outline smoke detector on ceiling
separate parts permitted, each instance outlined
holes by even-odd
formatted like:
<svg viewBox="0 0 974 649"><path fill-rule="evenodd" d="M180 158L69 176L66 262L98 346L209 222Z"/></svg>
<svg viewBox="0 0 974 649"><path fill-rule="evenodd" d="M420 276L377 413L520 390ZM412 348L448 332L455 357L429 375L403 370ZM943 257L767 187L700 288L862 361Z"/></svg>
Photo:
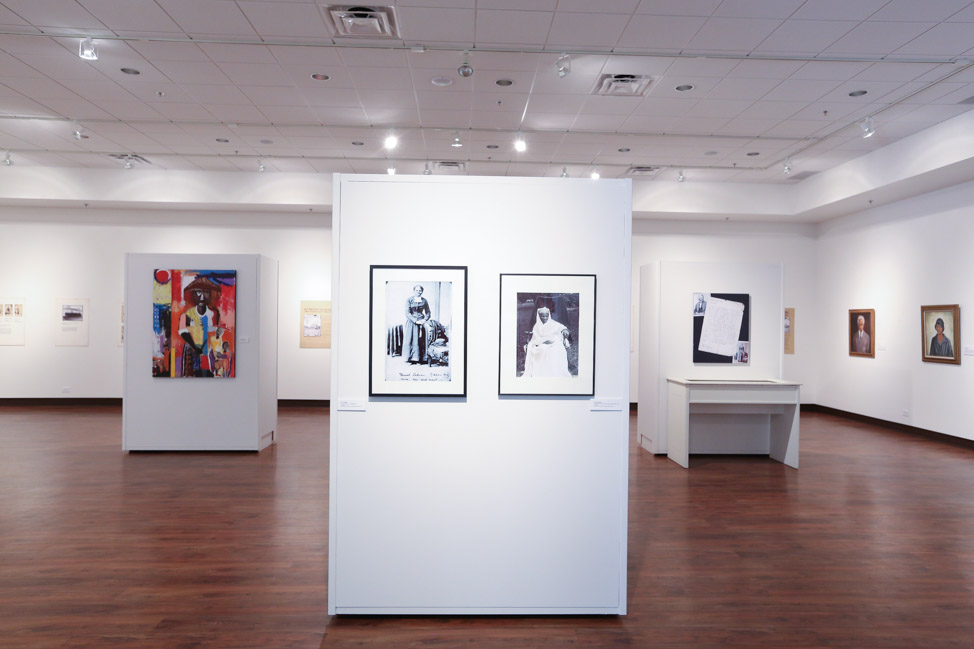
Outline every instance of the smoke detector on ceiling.
<svg viewBox="0 0 974 649"><path fill-rule="evenodd" d="M602 74L591 94L595 95L618 96L643 96L649 88L653 78L647 75L617 74Z"/></svg>
<svg viewBox="0 0 974 649"><path fill-rule="evenodd" d="M337 36L359 38L398 38L398 28L393 7L374 7L351 5L338 5L334 6L321 7L327 21L334 27Z"/></svg>

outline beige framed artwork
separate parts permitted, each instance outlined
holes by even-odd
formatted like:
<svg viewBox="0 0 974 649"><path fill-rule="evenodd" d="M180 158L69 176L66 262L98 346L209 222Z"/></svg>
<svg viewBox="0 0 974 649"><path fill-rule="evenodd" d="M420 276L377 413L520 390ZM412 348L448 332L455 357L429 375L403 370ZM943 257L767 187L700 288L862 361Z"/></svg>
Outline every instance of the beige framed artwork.
<svg viewBox="0 0 974 649"><path fill-rule="evenodd" d="M331 301L301 300L300 305L300 348L316 348L323 349L330 348L331 320Z"/></svg>
<svg viewBox="0 0 974 649"><path fill-rule="evenodd" d="M849 356L870 357L875 357L875 311L871 309L849 310Z"/></svg>
<svg viewBox="0 0 974 649"><path fill-rule="evenodd" d="M921 357L924 362L955 364L961 364L960 354L961 346L960 306L955 304L947 305L921 306L921 328L922 340Z"/></svg>

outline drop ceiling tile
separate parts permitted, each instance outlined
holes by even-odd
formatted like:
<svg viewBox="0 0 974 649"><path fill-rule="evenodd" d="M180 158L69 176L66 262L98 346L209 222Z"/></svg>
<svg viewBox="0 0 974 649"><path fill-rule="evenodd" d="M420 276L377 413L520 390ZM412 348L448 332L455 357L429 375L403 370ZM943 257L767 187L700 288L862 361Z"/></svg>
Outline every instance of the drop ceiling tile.
<svg viewBox="0 0 974 649"><path fill-rule="evenodd" d="M456 41L469 42L474 40L475 11L471 9L416 7L401 7L397 12L401 37L411 42L429 42Z"/></svg>
<svg viewBox="0 0 974 649"><path fill-rule="evenodd" d="M536 75L533 71L515 70L478 70L473 77L473 90L481 92L492 92L514 94L525 93L532 89L532 83ZM503 87L496 84L498 79L507 79L515 82L510 86ZM426 83L430 83L428 79L417 77L414 70L414 82L420 79ZM449 88L457 87L458 83Z"/></svg>
<svg viewBox="0 0 974 649"><path fill-rule="evenodd" d="M907 104L931 104L940 103L942 98L959 89L965 85L961 83L944 82L937 84L930 85L914 82L910 84L903 84L911 87L918 93L901 100Z"/></svg>
<svg viewBox="0 0 974 649"><path fill-rule="evenodd" d="M566 77L558 78L556 73L553 69L540 69L535 78L532 91L538 93L568 95L578 95L589 96L598 82L600 74L596 73L573 72Z"/></svg>
<svg viewBox="0 0 974 649"><path fill-rule="evenodd" d="M252 123L266 121L265 115L255 107L251 105L231 104L204 104L203 107L216 119L221 122Z"/></svg>
<svg viewBox="0 0 974 649"><path fill-rule="evenodd" d="M107 27L76 2L66 2L62 0L4 0L4 5L21 17L37 27L48 27L74 29L80 30L105 28Z"/></svg>
<svg viewBox="0 0 974 649"><path fill-rule="evenodd" d="M708 95L721 80L715 77L692 77L685 75L668 74L653 83L650 87L649 97L670 97L700 99ZM675 88L691 84L692 89L682 91Z"/></svg>
<svg viewBox="0 0 974 649"><path fill-rule="evenodd" d="M479 0L476 7L481 10L506 9L510 9L530 11L554 11L558 4L558 0Z"/></svg>
<svg viewBox="0 0 974 649"><path fill-rule="evenodd" d="M367 108L366 113L371 124L376 127L389 126L412 127L416 127L420 126L419 113L417 109L372 108Z"/></svg>
<svg viewBox="0 0 974 649"><path fill-rule="evenodd" d="M52 99L67 99L78 98L74 92L62 84L43 78L16 77L3 79L3 85L35 100Z"/></svg>
<svg viewBox="0 0 974 649"><path fill-rule="evenodd" d="M470 110L472 105L472 93L441 93L430 91L422 91L414 93L420 109L453 110Z"/></svg>
<svg viewBox="0 0 974 649"><path fill-rule="evenodd" d="M971 105L955 105L937 105L921 106L900 118L903 122L915 122L919 121L927 123L931 126L939 123L956 116L967 112L973 108Z"/></svg>
<svg viewBox="0 0 974 649"><path fill-rule="evenodd" d="M428 128L470 128L470 111L466 110L462 111L452 110L430 109L420 109L420 117L422 126Z"/></svg>
<svg viewBox="0 0 974 649"><path fill-rule="evenodd" d="M325 125L367 125L370 123L364 109L360 109L344 107L313 107L312 110L317 118L317 121Z"/></svg>
<svg viewBox="0 0 974 649"><path fill-rule="evenodd" d="M41 110L33 108L35 104L31 101L25 102L25 107L29 107L29 113L23 109L14 111L18 114L37 115L49 114L53 111L70 119L109 119L113 117L109 113L92 103L84 100L72 99L46 99L41 103L50 110ZM3 99L0 105L0 110L6 112L9 105L8 99Z"/></svg>
<svg viewBox="0 0 974 649"><path fill-rule="evenodd" d="M31 54L60 57L68 53L73 53L77 56L77 50L80 39L60 39L41 37L30 35L6 34L0 42L0 46L5 52L16 55L23 54ZM104 44L96 39L96 46ZM69 51L68 44L73 44Z"/></svg>
<svg viewBox="0 0 974 649"><path fill-rule="evenodd" d="M755 48L755 52L763 52L789 54L806 53L811 54L820 53L859 24L855 21L824 21L802 20L787 20L766 39Z"/></svg>
<svg viewBox="0 0 974 649"><path fill-rule="evenodd" d="M793 14L797 8L804 4L804 0L724 0L712 15L730 18L787 18Z"/></svg>
<svg viewBox="0 0 974 649"><path fill-rule="evenodd" d="M812 61L806 63L791 76L792 79L813 80L845 81L854 78L873 64L865 62L839 61Z"/></svg>
<svg viewBox="0 0 974 649"><path fill-rule="evenodd" d="M970 23L944 23L935 26L894 52L899 55L914 55L954 57L969 51L974 44Z"/></svg>
<svg viewBox="0 0 974 649"><path fill-rule="evenodd" d="M871 65L853 78L857 80L870 81L894 81L901 82L913 80L940 67L936 64L918 63L881 62ZM954 66L943 66L948 69Z"/></svg>
<svg viewBox="0 0 974 649"><path fill-rule="evenodd" d="M627 56L613 55L607 57L600 73L609 74L645 74L655 77L662 76L674 62L674 57L642 56Z"/></svg>
<svg viewBox="0 0 974 649"><path fill-rule="evenodd" d="M571 129L585 131L614 132L619 130L625 121L627 116L623 115L592 115L578 114L572 124Z"/></svg>
<svg viewBox="0 0 974 649"><path fill-rule="evenodd" d="M689 43L687 48L704 51L739 52L748 52L754 49L782 24L781 20L763 19L710 18L700 29Z"/></svg>
<svg viewBox="0 0 974 649"><path fill-rule="evenodd" d="M237 64L250 63L277 64L277 60L268 47L259 45L231 43L203 43L199 46L214 63L233 63Z"/></svg>
<svg viewBox="0 0 974 649"><path fill-rule="evenodd" d="M220 68L234 84L242 86L247 85L280 85L290 82L290 78L278 64L254 63L230 63L224 62L219 64Z"/></svg>
<svg viewBox="0 0 974 649"><path fill-rule="evenodd" d="M0 53L0 78L13 77L22 77L43 78L46 76L41 72L32 68L18 59L10 55L4 53Z"/></svg>
<svg viewBox="0 0 974 649"><path fill-rule="evenodd" d="M588 97L586 96L575 96L540 94L532 94L528 101L527 107L529 113L553 113L574 114L580 112Z"/></svg>
<svg viewBox="0 0 974 649"><path fill-rule="evenodd" d="M872 20L881 21L939 21L944 20L971 4L971 0L925 0L921 3L914 0L892 0L868 18Z"/></svg>
<svg viewBox="0 0 974 649"><path fill-rule="evenodd" d="M686 47L705 23L707 19L703 17L679 16L635 15L628 23L618 43L619 47L634 48L642 48L650 50L682 49Z"/></svg>
<svg viewBox="0 0 974 649"><path fill-rule="evenodd" d="M492 70L536 70L543 55L535 53L507 52L477 52L471 54L471 59L476 61L474 67Z"/></svg>
<svg viewBox="0 0 974 649"><path fill-rule="evenodd" d="M151 107L143 102L139 101L113 101L110 105L106 107L111 114L116 118L122 120L147 120L162 119L161 115Z"/></svg>
<svg viewBox="0 0 974 649"><path fill-rule="evenodd" d="M959 11L948 18L946 20L950 22L974 22L974 2L965 8Z"/></svg>
<svg viewBox="0 0 974 649"><path fill-rule="evenodd" d="M753 104L741 113L740 117L747 119L775 119L780 120L785 119L805 108L809 104L806 102L782 101L761 101Z"/></svg>
<svg viewBox="0 0 974 649"><path fill-rule="evenodd" d="M688 116L686 117L674 118L670 125L668 132L675 133L700 134L712 134L717 132L731 120L727 118L716 116Z"/></svg>
<svg viewBox="0 0 974 649"><path fill-rule="evenodd" d="M731 100L711 99L707 98L698 102L686 113L686 117L703 118L724 118L725 121L737 116L752 105L754 101L746 100Z"/></svg>
<svg viewBox="0 0 974 649"><path fill-rule="evenodd" d="M199 45L192 43L147 41L134 41L129 43L140 55L153 62L166 61L210 61Z"/></svg>
<svg viewBox="0 0 974 649"><path fill-rule="evenodd" d="M380 68L404 68L408 67L406 52L402 50L381 49L359 47L338 49L338 51L344 65L351 67Z"/></svg>
<svg viewBox="0 0 974 649"><path fill-rule="evenodd" d="M481 111L473 110L471 114L470 120L472 128L492 129L506 129L515 130L521 126L522 112Z"/></svg>
<svg viewBox="0 0 974 649"><path fill-rule="evenodd" d="M332 47L321 47L294 45L270 45L267 49L278 63L285 67L289 64L312 66L338 67L344 65L337 49Z"/></svg>
<svg viewBox="0 0 974 649"><path fill-rule="evenodd" d="M841 84L834 81L822 80L787 79L783 81L773 89L763 99L767 101L813 101L818 99L830 92Z"/></svg>
<svg viewBox="0 0 974 649"><path fill-rule="evenodd" d="M476 111L489 112L514 112L523 113L529 96L525 93L510 93L488 92L486 93L474 93L472 96L472 109Z"/></svg>
<svg viewBox="0 0 974 649"><path fill-rule="evenodd" d="M642 0L636 11L637 14L672 15L705 16L711 16L720 4L722 0Z"/></svg>
<svg viewBox="0 0 974 649"><path fill-rule="evenodd" d="M310 106L333 107L361 107L361 102L357 91L352 89L305 88L301 88L300 91L305 100L305 103Z"/></svg>
<svg viewBox="0 0 974 649"><path fill-rule="evenodd" d="M476 26L476 42L481 43L531 45L538 47L543 46L551 25L553 16L552 12L491 10L479 9L477 13Z"/></svg>
<svg viewBox="0 0 974 649"><path fill-rule="evenodd" d="M239 86L239 88L254 104L262 108L265 106L304 106L305 102L302 94L296 87L290 86Z"/></svg>
<svg viewBox="0 0 974 649"><path fill-rule="evenodd" d="M315 88L353 88L354 86L349 75L344 66L334 66L291 64L282 65L290 82L300 87ZM312 74L323 74L328 75L329 79L323 81L312 78Z"/></svg>
<svg viewBox="0 0 974 649"><path fill-rule="evenodd" d="M115 31L134 30L147 30L151 31L177 33L182 31L158 5L154 0L78 0L88 12L100 20L102 24ZM59 4L69 4L63 2Z"/></svg>
<svg viewBox="0 0 974 649"><path fill-rule="evenodd" d="M624 31L629 20L629 16L618 14L563 13L559 11L555 15L548 33L547 45L553 46L576 47L589 47L595 49L610 49L617 44Z"/></svg>
<svg viewBox="0 0 974 649"><path fill-rule="evenodd" d="M694 58L677 58L666 72L668 76L703 77L713 77L722 78L738 65L738 61L734 59L708 58L692 57Z"/></svg>
<svg viewBox="0 0 974 649"><path fill-rule="evenodd" d="M862 107L851 102L839 103L840 102L832 103L824 100L821 102L816 102L793 114L790 118L801 120L813 120L831 123L841 120L854 113Z"/></svg>
<svg viewBox="0 0 974 649"><path fill-rule="evenodd" d="M844 83L822 97L820 101L829 103L842 102L856 104L862 104L879 100L900 87L902 83L887 81L865 81L857 80ZM861 90L866 90L868 94L858 97L850 97L848 93Z"/></svg>
<svg viewBox="0 0 974 649"><path fill-rule="evenodd" d="M781 82L776 79L748 78L733 78L722 80L714 86L706 96L707 99L741 100L755 101L763 96Z"/></svg>
<svg viewBox="0 0 974 649"><path fill-rule="evenodd" d="M407 70L393 68L349 67L348 71L354 85L358 88L386 89L395 90L410 90L414 86Z"/></svg>
<svg viewBox="0 0 974 649"><path fill-rule="evenodd" d="M806 120L788 119L766 131L764 135L770 137L810 137L823 128L822 121L814 120Z"/></svg>
<svg viewBox="0 0 974 649"><path fill-rule="evenodd" d="M314 3L286 2L269 2L238 0L237 5L260 36L265 39L282 38L307 39L312 38L331 39L331 33L326 26L322 15Z"/></svg>
<svg viewBox="0 0 974 649"><path fill-rule="evenodd" d="M235 2L228 0L207 0L203 2L196 0L156 0L162 8L186 33L195 36L218 35L244 36L256 39L257 35L250 23Z"/></svg>
<svg viewBox="0 0 974 649"><path fill-rule="evenodd" d="M799 61L770 60L743 60L723 76L731 78L766 79L784 79L790 77L806 63Z"/></svg>
<svg viewBox="0 0 974 649"><path fill-rule="evenodd" d="M112 103L117 101L128 102L135 101L137 97L112 81L105 80L101 81L81 80L67 80L61 83L75 94L95 103L102 104L109 108Z"/></svg>
<svg viewBox="0 0 974 649"><path fill-rule="evenodd" d="M236 105L250 105L251 101L235 86L227 85L193 84L180 84L181 89L197 102L205 104Z"/></svg>
<svg viewBox="0 0 974 649"><path fill-rule="evenodd" d="M576 113L567 114L551 113L538 113L528 112L524 117L522 124L523 128L527 129L550 130L567 130L572 127Z"/></svg>
<svg viewBox="0 0 974 649"><path fill-rule="evenodd" d="M611 13L632 14L639 6L641 0L601 0L597 3L594 3L589 0L559 0L557 4L558 11L571 12Z"/></svg>
<svg viewBox="0 0 974 649"><path fill-rule="evenodd" d="M158 103L194 103L192 98L181 88L173 84L142 84L130 86L127 90L136 97L142 100L153 104ZM160 97L159 93L163 93Z"/></svg>
<svg viewBox="0 0 974 649"><path fill-rule="evenodd" d="M843 54L864 56L875 55L885 55L898 49L935 25L931 22L891 22L869 21L861 24L849 32L826 50L827 54Z"/></svg>
<svg viewBox="0 0 974 649"><path fill-rule="evenodd" d="M967 83L952 92L941 97L936 103L939 104L956 104L962 101L965 101L974 96L974 83ZM974 104L967 104L973 106Z"/></svg>
<svg viewBox="0 0 974 649"><path fill-rule="evenodd" d="M323 122L323 115L318 111L330 109L314 108L309 108L301 106L279 106L261 105L260 110L272 124L315 124ZM367 119L355 109L342 109L349 111L349 115L338 118L330 122L335 124L348 123L354 123L350 120Z"/></svg>
<svg viewBox="0 0 974 649"><path fill-rule="evenodd" d="M622 97L600 96L590 96L586 100L581 110L583 113L595 115L619 115L628 116L643 102L643 97Z"/></svg>
<svg viewBox="0 0 974 649"><path fill-rule="evenodd" d="M207 84L224 85L232 83L229 79L216 64L206 61L155 61L155 67L170 80L178 84Z"/></svg>
<svg viewBox="0 0 974 649"><path fill-rule="evenodd" d="M410 91L363 89L358 91L358 96L362 105L366 110L375 109L382 107L396 109L417 110L417 99L415 93Z"/></svg>
<svg viewBox="0 0 974 649"><path fill-rule="evenodd" d="M653 97L652 96L644 99L635 109L633 115L643 115L657 117L678 117L686 114L699 100L688 97Z"/></svg>
<svg viewBox="0 0 974 649"><path fill-rule="evenodd" d="M214 118L199 104L193 103L156 103L152 104L153 108L167 118L173 120L198 121L210 121Z"/></svg>
<svg viewBox="0 0 974 649"><path fill-rule="evenodd" d="M82 60L75 55L71 55L65 52L63 55L55 56L23 54L17 55L18 59L40 72L55 80L82 79L94 79L101 80L105 78L98 68L87 61Z"/></svg>

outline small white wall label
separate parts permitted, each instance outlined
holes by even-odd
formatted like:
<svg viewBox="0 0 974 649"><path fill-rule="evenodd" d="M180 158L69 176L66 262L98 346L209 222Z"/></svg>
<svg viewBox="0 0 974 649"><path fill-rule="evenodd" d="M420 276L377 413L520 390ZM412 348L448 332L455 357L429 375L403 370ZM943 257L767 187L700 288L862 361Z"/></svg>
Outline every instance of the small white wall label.
<svg viewBox="0 0 974 649"><path fill-rule="evenodd" d="M591 411L618 411L623 410L623 401L620 399L615 399L595 398L591 403Z"/></svg>
<svg viewBox="0 0 974 649"><path fill-rule="evenodd" d="M366 411L367 399L339 399L337 410L342 411Z"/></svg>

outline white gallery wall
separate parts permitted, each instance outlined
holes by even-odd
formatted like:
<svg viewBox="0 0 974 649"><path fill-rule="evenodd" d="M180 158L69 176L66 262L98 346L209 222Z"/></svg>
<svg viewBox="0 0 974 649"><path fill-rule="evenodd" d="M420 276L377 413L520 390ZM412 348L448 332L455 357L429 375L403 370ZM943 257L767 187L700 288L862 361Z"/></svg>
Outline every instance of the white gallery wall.
<svg viewBox="0 0 974 649"><path fill-rule="evenodd" d="M279 261L279 399L329 399L331 349L299 349L299 311L301 299L331 299L331 232L329 215L317 215L146 210L134 211L70 208L30 208L0 207L0 295L25 297L26 344L21 347L0 347L0 398L40 398L63 397L117 398L122 396L122 348L118 339L124 280L125 253L261 254ZM88 347L54 347L56 298L90 298L91 321Z"/></svg>

